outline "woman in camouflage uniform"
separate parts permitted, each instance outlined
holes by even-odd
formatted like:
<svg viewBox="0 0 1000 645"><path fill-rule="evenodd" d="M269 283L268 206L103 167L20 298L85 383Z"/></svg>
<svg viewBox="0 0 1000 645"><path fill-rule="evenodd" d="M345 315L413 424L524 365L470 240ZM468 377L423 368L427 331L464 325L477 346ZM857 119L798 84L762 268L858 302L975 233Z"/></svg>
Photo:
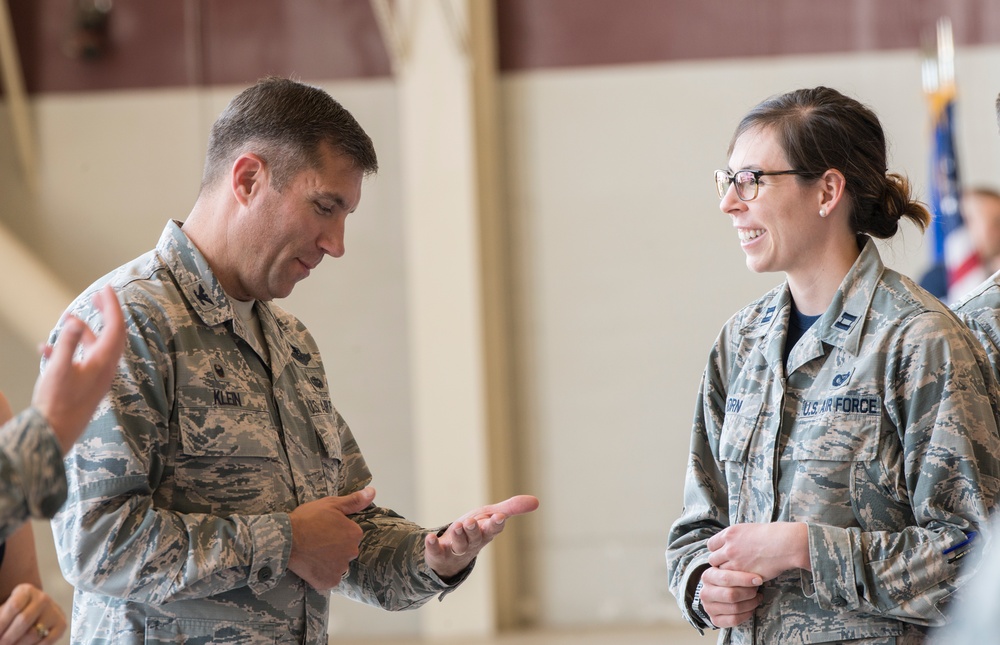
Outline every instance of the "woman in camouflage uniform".
<svg viewBox="0 0 1000 645"><path fill-rule="evenodd" d="M944 621L944 604L969 575L961 565L979 558L989 509L998 486L1000 448L990 392L992 377L983 373L983 355L966 329L945 306L900 274L884 267L872 237L891 238L904 217L924 229L931 216L912 197L905 177L887 172L885 136L873 111L834 90L823 87L792 92L763 101L740 122L729 148L729 169L715 173L723 212L730 216L752 272L785 272L785 282L738 312L725 325L711 353L697 401L682 515L671 528L667 553L671 588L688 620L698 628L723 627L719 643L922 643L928 626Z"/></svg>

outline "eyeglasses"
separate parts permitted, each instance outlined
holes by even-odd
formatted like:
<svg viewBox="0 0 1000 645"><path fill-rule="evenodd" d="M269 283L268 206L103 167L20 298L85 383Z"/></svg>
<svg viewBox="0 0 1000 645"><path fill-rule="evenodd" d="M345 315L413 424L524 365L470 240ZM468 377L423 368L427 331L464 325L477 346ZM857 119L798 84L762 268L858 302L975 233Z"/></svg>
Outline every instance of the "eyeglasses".
<svg viewBox="0 0 1000 645"><path fill-rule="evenodd" d="M776 175L807 175L812 173L805 171L791 170L781 171L739 170L732 173L724 170L716 170L715 177L719 196L722 200L728 191L730 184L735 184L737 197L742 201L751 201L757 197L760 177Z"/></svg>

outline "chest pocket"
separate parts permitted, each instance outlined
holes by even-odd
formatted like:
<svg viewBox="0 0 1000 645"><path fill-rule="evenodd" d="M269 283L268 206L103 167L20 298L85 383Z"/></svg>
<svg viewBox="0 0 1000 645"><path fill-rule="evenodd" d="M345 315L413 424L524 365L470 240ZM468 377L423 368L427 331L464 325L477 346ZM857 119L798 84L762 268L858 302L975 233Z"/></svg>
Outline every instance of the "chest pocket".
<svg viewBox="0 0 1000 645"><path fill-rule="evenodd" d="M177 489L184 492L182 498L174 498L174 507L178 510L222 513L251 512L259 513L280 506L275 493L275 479L282 453L279 434L273 425L265 397L258 393L192 387L178 389L177 414L179 445L174 467Z"/></svg>
<svg viewBox="0 0 1000 645"><path fill-rule="evenodd" d="M805 418L800 414L788 439L786 454L790 459L783 464L780 487L787 495L787 516L790 521L819 522L843 527L858 526L873 526L875 522L898 524L893 518L900 514L888 514L892 501L887 491L890 484L882 475L883 470L878 463L882 424L880 397L863 395L836 396L826 412Z"/></svg>
<svg viewBox="0 0 1000 645"><path fill-rule="evenodd" d="M869 395L844 395L830 398L823 402L824 413L805 418L800 414L795 430L789 440L789 450L791 458L796 461L806 461L810 460L843 462L870 461L876 459L881 431L882 413L881 397Z"/></svg>
<svg viewBox="0 0 1000 645"><path fill-rule="evenodd" d="M144 645L163 645L181 643L238 643L246 645L272 645L278 643L279 627L286 627L272 623L254 622L241 622L192 618L168 618L150 617L146 619Z"/></svg>
<svg viewBox="0 0 1000 645"><path fill-rule="evenodd" d="M340 435L333 419L328 415L317 415L310 418L315 426L319 441L322 465L322 475L325 480L327 494L336 496L340 495L343 488L342 475L342 465L343 456Z"/></svg>

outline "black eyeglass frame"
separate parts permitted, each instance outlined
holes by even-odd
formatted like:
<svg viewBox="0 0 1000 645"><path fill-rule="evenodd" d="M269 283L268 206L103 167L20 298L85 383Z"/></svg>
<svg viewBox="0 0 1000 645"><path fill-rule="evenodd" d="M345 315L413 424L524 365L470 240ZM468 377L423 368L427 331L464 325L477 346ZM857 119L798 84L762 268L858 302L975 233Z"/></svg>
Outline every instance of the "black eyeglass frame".
<svg viewBox="0 0 1000 645"><path fill-rule="evenodd" d="M731 172L722 169L715 171L716 182L720 200L723 199L728 191L730 185L734 185L737 197L744 202L751 201L757 197L758 193L760 177L764 176L787 175L795 175L806 176L814 173L800 170L768 171L743 169ZM742 195L739 187L739 183L735 181L736 176L742 173L749 173L753 178L753 195L749 197ZM727 181L725 189L722 188L721 176L726 177Z"/></svg>

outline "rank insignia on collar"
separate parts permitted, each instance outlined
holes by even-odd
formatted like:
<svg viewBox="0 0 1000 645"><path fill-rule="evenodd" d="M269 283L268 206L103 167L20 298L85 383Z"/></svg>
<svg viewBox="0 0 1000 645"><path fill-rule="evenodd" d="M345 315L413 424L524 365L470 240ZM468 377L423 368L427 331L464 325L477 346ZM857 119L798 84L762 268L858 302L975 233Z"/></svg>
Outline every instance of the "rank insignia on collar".
<svg viewBox="0 0 1000 645"><path fill-rule="evenodd" d="M214 306L214 302L208 295L203 284L199 284L198 288L195 292L195 296L198 301L210 306Z"/></svg>
<svg viewBox="0 0 1000 645"><path fill-rule="evenodd" d="M858 318L858 316L846 312L842 312L840 316L833 326L844 331L849 331Z"/></svg>
<svg viewBox="0 0 1000 645"><path fill-rule="evenodd" d="M308 365L312 358L311 354L303 353L297 346L291 345L292 353L293 358L304 365Z"/></svg>

